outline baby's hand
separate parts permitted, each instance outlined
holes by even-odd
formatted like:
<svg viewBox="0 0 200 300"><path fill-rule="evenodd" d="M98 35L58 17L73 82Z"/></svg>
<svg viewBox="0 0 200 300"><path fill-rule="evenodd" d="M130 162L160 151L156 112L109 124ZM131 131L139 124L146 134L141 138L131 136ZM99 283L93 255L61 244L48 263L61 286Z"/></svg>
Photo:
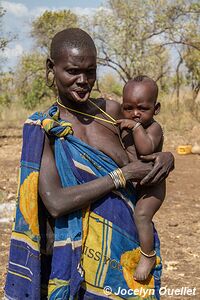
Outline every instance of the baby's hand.
<svg viewBox="0 0 200 300"><path fill-rule="evenodd" d="M119 126L121 130L126 128L131 129L133 129L137 122L133 120L127 119L120 119L116 121Z"/></svg>

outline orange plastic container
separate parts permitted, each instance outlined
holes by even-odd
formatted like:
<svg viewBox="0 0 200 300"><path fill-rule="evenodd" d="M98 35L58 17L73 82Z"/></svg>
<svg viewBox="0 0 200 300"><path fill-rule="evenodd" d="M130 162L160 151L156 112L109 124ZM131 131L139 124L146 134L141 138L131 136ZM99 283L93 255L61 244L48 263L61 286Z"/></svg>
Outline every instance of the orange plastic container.
<svg viewBox="0 0 200 300"><path fill-rule="evenodd" d="M192 153L191 149L192 151L192 145L179 145L176 150L177 150L178 155L179 154L184 155Z"/></svg>

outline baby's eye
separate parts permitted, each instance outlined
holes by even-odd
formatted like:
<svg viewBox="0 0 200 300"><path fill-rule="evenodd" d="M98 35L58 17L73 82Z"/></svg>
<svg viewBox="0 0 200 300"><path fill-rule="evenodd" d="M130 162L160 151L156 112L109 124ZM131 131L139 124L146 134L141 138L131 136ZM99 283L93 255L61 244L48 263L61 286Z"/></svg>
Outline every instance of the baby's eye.
<svg viewBox="0 0 200 300"><path fill-rule="evenodd" d="M141 111L145 111L149 109L146 107L140 107L139 110Z"/></svg>
<svg viewBox="0 0 200 300"><path fill-rule="evenodd" d="M126 111L131 111L132 109L132 107L124 107L123 109Z"/></svg>

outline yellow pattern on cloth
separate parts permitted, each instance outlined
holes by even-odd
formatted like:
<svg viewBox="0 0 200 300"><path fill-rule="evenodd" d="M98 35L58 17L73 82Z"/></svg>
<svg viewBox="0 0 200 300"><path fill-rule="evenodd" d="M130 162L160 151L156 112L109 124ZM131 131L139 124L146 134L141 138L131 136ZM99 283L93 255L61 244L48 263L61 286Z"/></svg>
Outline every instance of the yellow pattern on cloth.
<svg viewBox="0 0 200 300"><path fill-rule="evenodd" d="M135 250L124 252L121 257L120 262L122 266L123 274L129 288L133 289L133 290L137 289L139 290L142 288L145 292L145 290L150 293L154 288L154 277L150 274L146 280L141 282L134 280L133 274L139 262L141 255L140 248L133 249ZM157 255L156 260L156 265L160 264L160 259ZM140 296L144 299L144 294Z"/></svg>
<svg viewBox="0 0 200 300"><path fill-rule="evenodd" d="M60 113L58 107L55 106L51 108L50 114L49 118L48 116L42 120L41 124L44 129L48 134L53 135L59 137L63 137L69 134L73 134L72 124L68 122L61 119L60 118Z"/></svg>
<svg viewBox="0 0 200 300"><path fill-rule="evenodd" d="M69 284L69 281L59 279L55 279L51 280L50 278L48 285L48 295L51 295L56 289L64 287Z"/></svg>
<svg viewBox="0 0 200 300"><path fill-rule="evenodd" d="M111 253L110 254L111 249L110 244L112 240L112 223L98 215L93 212L88 213L88 211L84 217L83 215L83 234L84 246L82 260L82 265L84 270L88 270L85 273L85 281L90 283L95 286L98 281L103 286L109 265L104 263L104 257L110 257ZM107 234L107 239L102 240L102 234ZM94 274L97 274L95 279Z"/></svg>
<svg viewBox="0 0 200 300"><path fill-rule="evenodd" d="M30 229L34 235L39 235L38 213L38 195L37 197L38 189L38 184L39 172L33 172L29 174L29 175L24 181L22 185L20 187L20 202L19 204L21 212Z"/></svg>

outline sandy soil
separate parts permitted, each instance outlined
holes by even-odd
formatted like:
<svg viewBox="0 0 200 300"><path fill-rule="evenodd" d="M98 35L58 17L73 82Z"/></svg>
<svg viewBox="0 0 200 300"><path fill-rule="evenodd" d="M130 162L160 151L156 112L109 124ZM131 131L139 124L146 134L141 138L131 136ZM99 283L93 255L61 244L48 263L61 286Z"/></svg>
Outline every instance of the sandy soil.
<svg viewBox="0 0 200 300"><path fill-rule="evenodd" d="M192 299L196 300L200 299L200 245L199 241L200 231L200 190L199 186L200 172L200 155L180 155L176 154L175 150L167 145L164 148L174 153L176 161L176 169L170 176L167 181L167 196L165 202L157 214L154 220L161 239L161 248L163 260L163 273L162 280L163 294L165 287L169 289L169 295L162 296L161 299L186 300ZM3 299L3 289L5 278L8 252L14 206L15 206L15 196L17 188L17 174L21 145L21 128L11 128L6 131L1 128L0 139L0 232L1 238L0 247L0 299ZM172 289L179 289L183 287L196 288L195 295L183 295L181 296L171 295Z"/></svg>

